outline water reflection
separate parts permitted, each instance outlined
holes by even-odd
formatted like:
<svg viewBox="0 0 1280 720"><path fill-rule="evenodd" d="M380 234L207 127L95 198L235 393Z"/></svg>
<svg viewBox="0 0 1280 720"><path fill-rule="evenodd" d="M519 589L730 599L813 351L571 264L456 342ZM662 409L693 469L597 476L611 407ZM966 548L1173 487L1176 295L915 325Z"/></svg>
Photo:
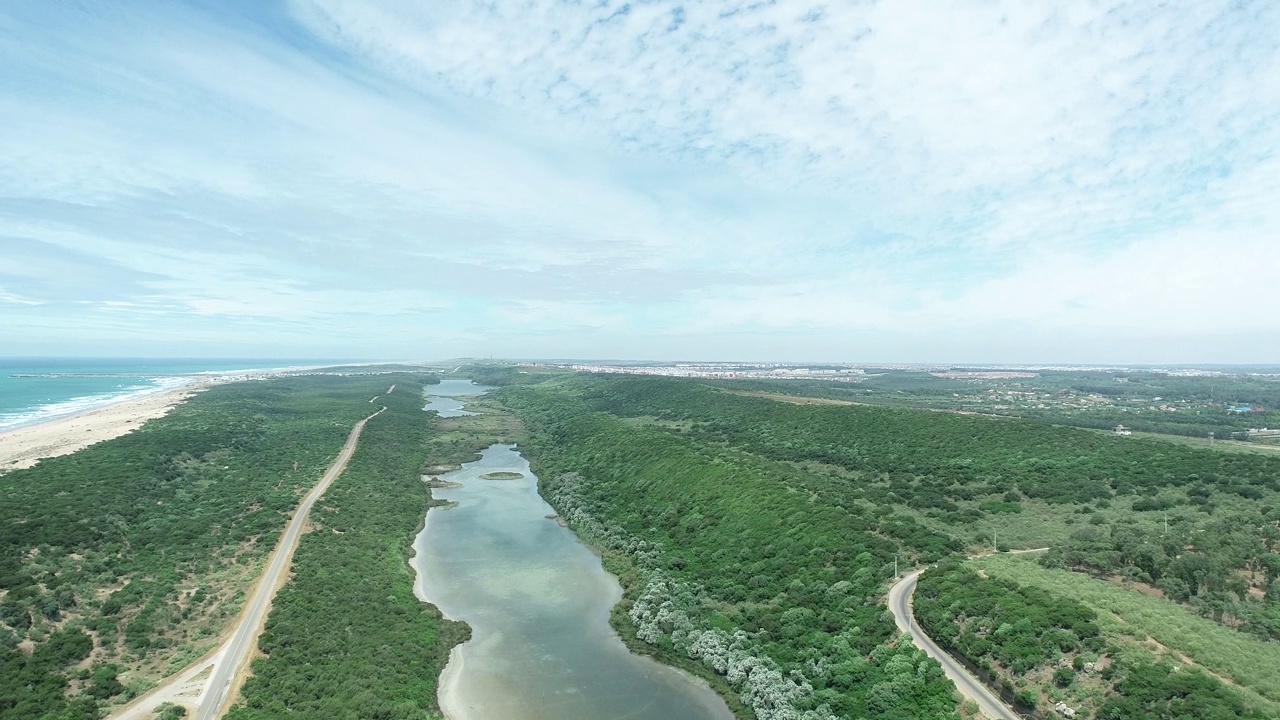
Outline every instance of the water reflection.
<svg viewBox="0 0 1280 720"><path fill-rule="evenodd" d="M425 386L428 401L424 410L437 412L442 418L468 416L478 414L463 409L466 397L479 395L489 391L491 387L475 384L471 380L463 378L451 378L447 377L441 379L439 384Z"/></svg>
<svg viewBox="0 0 1280 720"><path fill-rule="evenodd" d="M509 445L494 445L485 451L481 460L440 478L462 486L434 490L435 497L458 503L455 507L432 509L415 544L419 596L437 605L448 617L467 621L473 628L473 640L455 649L441 682L441 703L451 720L600 720L625 717L641 720L728 720L732 717L723 701L704 684L649 659L631 654L608 626L610 610L622 595L616 579L604 572L598 558L548 515L554 512L537 493L535 479L526 460ZM521 479L487 480L480 476L503 471L523 474Z"/></svg>

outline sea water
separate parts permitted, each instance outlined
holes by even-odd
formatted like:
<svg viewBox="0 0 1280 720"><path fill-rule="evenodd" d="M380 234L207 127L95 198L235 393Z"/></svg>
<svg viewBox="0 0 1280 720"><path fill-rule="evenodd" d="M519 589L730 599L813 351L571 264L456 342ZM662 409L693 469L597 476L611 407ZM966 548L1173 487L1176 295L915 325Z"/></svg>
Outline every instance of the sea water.
<svg viewBox="0 0 1280 720"><path fill-rule="evenodd" d="M202 375L231 371L330 364L334 361L262 359L44 358L0 358L0 431L72 414L188 384Z"/></svg>

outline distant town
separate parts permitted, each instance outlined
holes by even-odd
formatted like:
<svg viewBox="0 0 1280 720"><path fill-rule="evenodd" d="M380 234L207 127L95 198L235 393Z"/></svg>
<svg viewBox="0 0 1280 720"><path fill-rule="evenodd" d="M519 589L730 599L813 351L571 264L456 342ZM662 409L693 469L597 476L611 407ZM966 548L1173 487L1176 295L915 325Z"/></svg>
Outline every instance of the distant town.
<svg viewBox="0 0 1280 720"><path fill-rule="evenodd" d="M553 369L590 373L658 376L777 384L756 388L778 393L822 396L831 400L1033 418L1048 422L1112 430L1115 434L1160 433L1271 444L1280 441L1280 431L1272 429L1280 418L1280 368L1263 366L1153 367L1130 366L1008 365L982 366L907 364L835 364L821 363L580 361L558 360L520 363L526 370Z"/></svg>
<svg viewBox="0 0 1280 720"><path fill-rule="evenodd" d="M557 368L582 372L729 379L798 379L858 382L879 372L891 371L922 372L938 378L983 380L1026 379L1039 377L1042 372L1156 373L1179 378L1206 378L1240 375L1268 378L1280 378L1280 368L1262 368L1244 367L1225 370L1203 368L1118 366L1022 365L968 366L927 364L866 364L711 362L603 362L542 361L520 363L527 368ZM1127 382L1128 378L1116 377L1116 382Z"/></svg>

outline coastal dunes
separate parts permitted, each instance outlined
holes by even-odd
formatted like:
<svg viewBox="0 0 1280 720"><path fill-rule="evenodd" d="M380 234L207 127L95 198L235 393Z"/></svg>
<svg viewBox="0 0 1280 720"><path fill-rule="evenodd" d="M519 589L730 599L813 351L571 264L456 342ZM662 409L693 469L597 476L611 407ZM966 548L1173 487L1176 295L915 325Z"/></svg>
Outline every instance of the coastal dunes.
<svg viewBox="0 0 1280 720"><path fill-rule="evenodd" d="M202 389L204 385L191 385L183 388L161 392L33 425L0 432L0 472L29 468L42 459L69 454L103 441L113 439L129 433L148 421L163 416L194 393Z"/></svg>
<svg viewBox="0 0 1280 720"><path fill-rule="evenodd" d="M5 717L72 717L96 717L204 654L237 617L260 574L261 564L300 501L340 451L352 425L371 413L368 399L388 387L387 375L315 375L265 377L261 382L223 382L206 388L136 432L0 475L0 495L13 500L0 505L0 571L7 591L0 600L0 629L12 642L0 643L0 706L12 709ZM92 684L74 682L89 667ZM429 376L404 376L402 382L429 381ZM404 396L420 419L418 399Z"/></svg>

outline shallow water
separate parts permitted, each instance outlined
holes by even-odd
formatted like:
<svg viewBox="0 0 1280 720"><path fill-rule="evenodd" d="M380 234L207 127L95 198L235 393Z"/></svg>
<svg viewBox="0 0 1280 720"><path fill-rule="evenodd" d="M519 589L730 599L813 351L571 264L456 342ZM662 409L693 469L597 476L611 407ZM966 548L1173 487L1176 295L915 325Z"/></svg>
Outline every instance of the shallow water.
<svg viewBox="0 0 1280 720"><path fill-rule="evenodd" d="M0 431L61 417L189 384L193 377L205 376L221 371L247 370L317 362L270 360L119 358L0 358Z"/></svg>
<svg viewBox="0 0 1280 720"><path fill-rule="evenodd" d="M466 378L442 378L439 384L425 386L425 390L428 401L424 410L437 412L440 417L456 417L476 415L477 413L464 410L465 397L479 395L489 391L491 387L476 384Z"/></svg>
<svg viewBox="0 0 1280 720"><path fill-rule="evenodd" d="M554 512L537 493L536 481L526 460L509 445L494 445L484 451L482 459L441 477L462 487L432 490L436 498L456 502L456 506L429 510L425 527L415 540L418 596L437 605L446 616L467 622L473 628L473 639L455 649L441 681L441 704L451 720L606 720L614 717L641 720L732 720L724 701L702 682L627 650L608 624L610 610L622 595L617 580L603 570L600 560L568 530L546 516ZM522 473L518 480L484 480L481 475L502 471Z"/></svg>

